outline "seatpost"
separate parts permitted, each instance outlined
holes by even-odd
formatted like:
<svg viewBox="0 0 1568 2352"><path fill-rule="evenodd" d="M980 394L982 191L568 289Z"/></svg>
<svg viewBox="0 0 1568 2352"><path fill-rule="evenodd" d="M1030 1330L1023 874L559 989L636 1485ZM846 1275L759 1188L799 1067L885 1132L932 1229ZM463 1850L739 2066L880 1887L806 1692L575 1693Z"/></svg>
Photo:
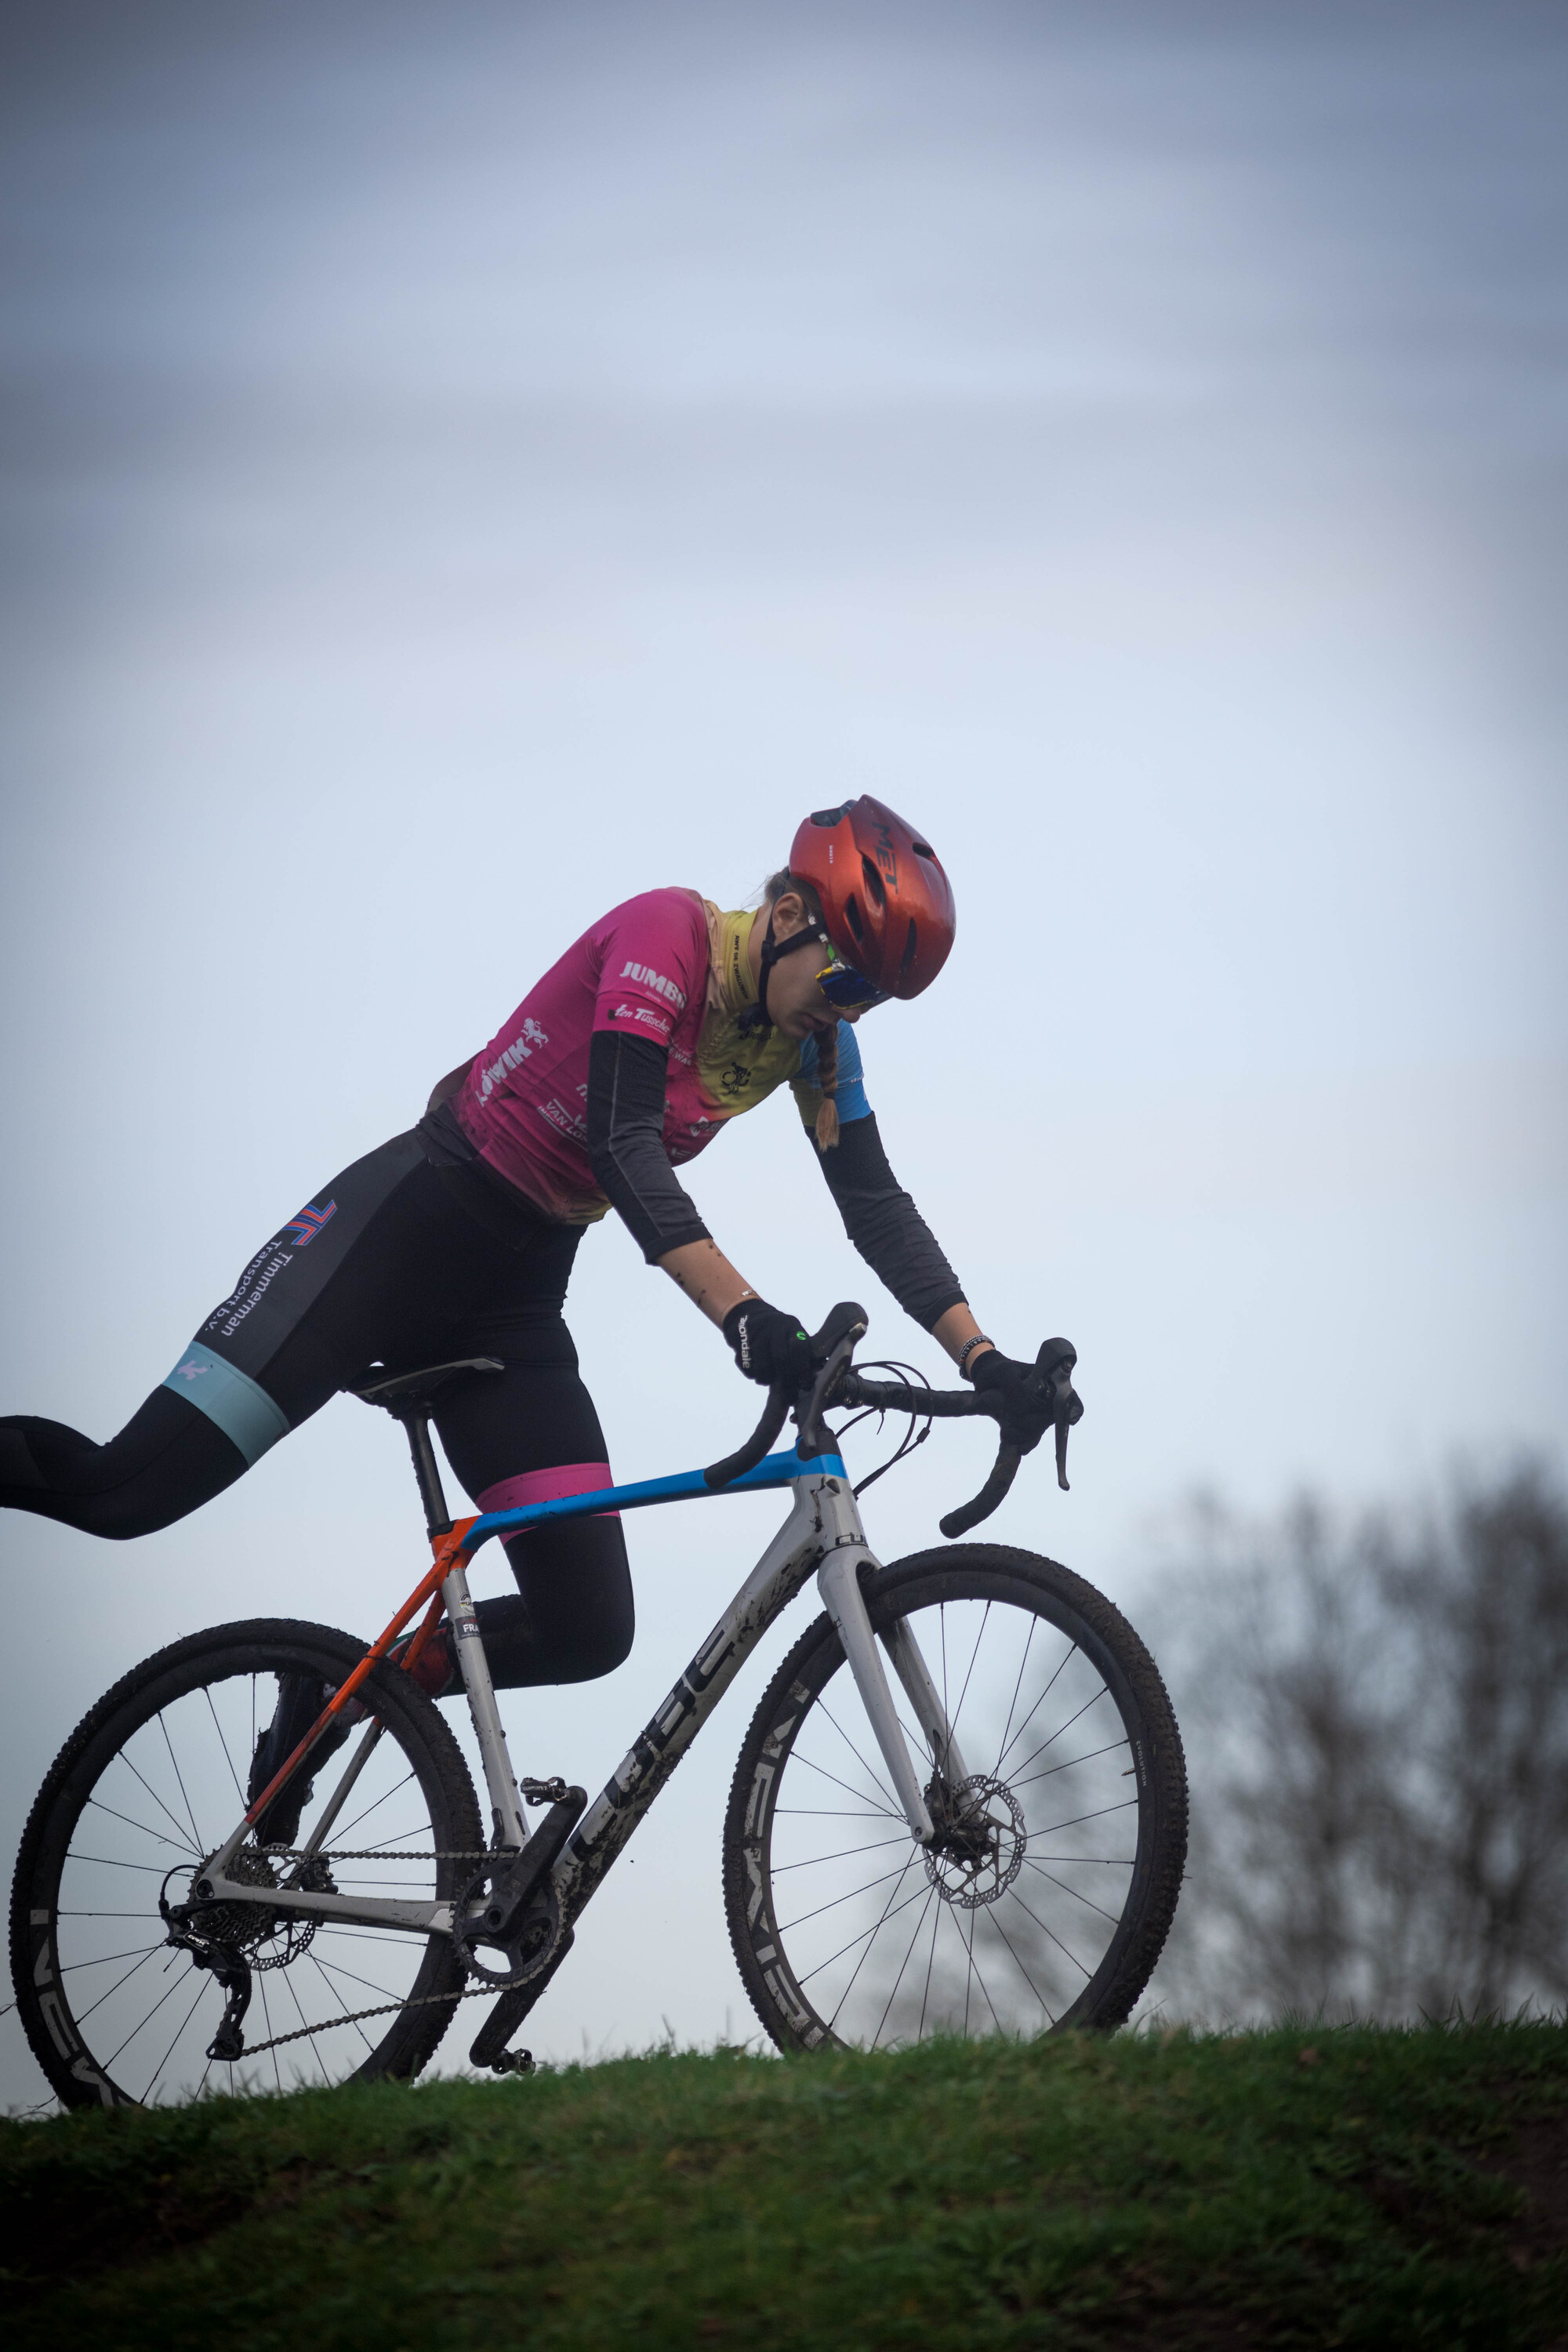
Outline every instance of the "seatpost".
<svg viewBox="0 0 1568 2352"><path fill-rule="evenodd" d="M398 1416L405 1423L429 1538L434 1540L450 1532L453 1523L448 1511L429 1433L429 1412L426 1408Z"/></svg>

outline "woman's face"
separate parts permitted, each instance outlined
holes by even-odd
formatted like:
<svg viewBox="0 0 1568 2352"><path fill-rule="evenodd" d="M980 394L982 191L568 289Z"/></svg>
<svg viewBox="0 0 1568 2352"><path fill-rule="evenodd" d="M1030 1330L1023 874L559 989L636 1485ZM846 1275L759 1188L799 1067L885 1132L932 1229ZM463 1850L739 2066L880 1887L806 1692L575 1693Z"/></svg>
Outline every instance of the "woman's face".
<svg viewBox="0 0 1568 2352"><path fill-rule="evenodd" d="M781 1033L794 1041L804 1041L809 1034L826 1034L840 1017L852 1023L861 1017L858 1012L836 1013L823 996L816 977L831 960L826 945L803 948L772 966L769 977L767 999L768 1017ZM774 938L780 941L797 935L808 921L802 901L794 892L784 892L773 909ZM759 940L765 922L752 934Z"/></svg>

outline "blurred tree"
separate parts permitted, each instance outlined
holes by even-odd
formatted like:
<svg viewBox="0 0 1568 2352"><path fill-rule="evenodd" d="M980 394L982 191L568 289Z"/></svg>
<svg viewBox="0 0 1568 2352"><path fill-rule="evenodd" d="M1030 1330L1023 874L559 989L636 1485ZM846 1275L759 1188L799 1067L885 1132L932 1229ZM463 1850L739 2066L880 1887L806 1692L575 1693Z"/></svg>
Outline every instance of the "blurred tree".
<svg viewBox="0 0 1568 2352"><path fill-rule="evenodd" d="M1398 1523L1384 1516L1341 1528L1319 1503L1300 1502L1274 1528L1246 1529L1214 1504L1202 1507L1184 1548L1191 1565L1165 1583L1150 1627L1187 1738L1194 1791L1194 1851L1181 1916L1152 1993L1170 2010L1213 2018L1306 2013L1398 2017L1568 2002L1568 1509L1542 1470L1525 1466L1489 1488L1462 1492L1445 1514Z"/></svg>

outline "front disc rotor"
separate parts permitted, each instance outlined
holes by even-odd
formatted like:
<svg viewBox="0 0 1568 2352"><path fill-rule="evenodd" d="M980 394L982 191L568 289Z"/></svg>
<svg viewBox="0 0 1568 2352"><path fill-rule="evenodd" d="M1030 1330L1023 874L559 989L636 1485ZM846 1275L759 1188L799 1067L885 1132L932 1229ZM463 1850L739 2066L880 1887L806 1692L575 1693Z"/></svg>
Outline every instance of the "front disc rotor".
<svg viewBox="0 0 1568 2352"><path fill-rule="evenodd" d="M1023 1809L1006 1783L994 1777L972 1776L945 1791L934 1786L926 1792L937 1823L938 1840L923 1855L926 1875L943 1900L960 1908L972 1909L994 1904L1012 1885L1021 1868L1027 1839Z"/></svg>

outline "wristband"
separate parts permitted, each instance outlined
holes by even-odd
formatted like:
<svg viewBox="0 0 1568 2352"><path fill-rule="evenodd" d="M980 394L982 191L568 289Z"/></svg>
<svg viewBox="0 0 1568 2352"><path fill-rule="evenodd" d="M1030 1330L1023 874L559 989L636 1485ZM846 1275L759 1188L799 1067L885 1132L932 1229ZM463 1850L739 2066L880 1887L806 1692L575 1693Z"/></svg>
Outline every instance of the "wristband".
<svg viewBox="0 0 1568 2352"><path fill-rule="evenodd" d="M965 1342L957 1358L957 1369L961 1377L971 1377L966 1369L968 1359L975 1349L981 1347L995 1347L995 1342L984 1333L976 1333Z"/></svg>

